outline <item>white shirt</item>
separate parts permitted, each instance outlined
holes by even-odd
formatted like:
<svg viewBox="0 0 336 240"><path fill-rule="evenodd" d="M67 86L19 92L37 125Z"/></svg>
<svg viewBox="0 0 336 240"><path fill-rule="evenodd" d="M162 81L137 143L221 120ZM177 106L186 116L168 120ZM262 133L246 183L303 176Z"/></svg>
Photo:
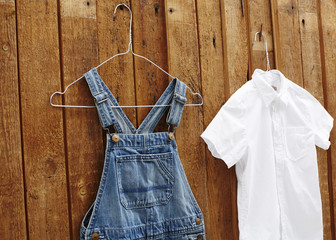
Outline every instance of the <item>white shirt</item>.
<svg viewBox="0 0 336 240"><path fill-rule="evenodd" d="M247 82L238 90L232 96L223 106L201 136L207 144L209 149L214 157L224 160L228 167L236 165L236 173L238 181L237 197L240 240L323 240L323 233L321 197L320 195L316 149L315 145L324 149L329 149L329 135L333 125L333 119L318 101L304 89L289 80L278 70L272 70L267 72L257 69L252 76L252 80Z"/></svg>

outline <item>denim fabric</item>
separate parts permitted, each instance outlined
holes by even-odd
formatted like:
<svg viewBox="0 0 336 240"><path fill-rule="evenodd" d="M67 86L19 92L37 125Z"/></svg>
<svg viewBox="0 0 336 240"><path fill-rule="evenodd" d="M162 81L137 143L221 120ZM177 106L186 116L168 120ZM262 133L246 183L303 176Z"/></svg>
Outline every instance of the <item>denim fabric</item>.
<svg viewBox="0 0 336 240"><path fill-rule="evenodd" d="M114 126L118 133L107 133L107 137L104 167L97 195L95 200L83 219L80 234L80 240L103 239L124 240L128 239L147 240L195 240L205 239L203 216L190 188L180 161L175 140L170 140L168 132L153 133L154 128L168 107L154 107L137 130L120 108L111 108L118 105L117 101L103 82L95 68L84 74L96 103L100 119L103 127ZM185 95L186 85L175 78L169 85L156 104L160 105L171 104L166 121L178 127L186 99ZM118 140L113 139L118 135Z"/></svg>

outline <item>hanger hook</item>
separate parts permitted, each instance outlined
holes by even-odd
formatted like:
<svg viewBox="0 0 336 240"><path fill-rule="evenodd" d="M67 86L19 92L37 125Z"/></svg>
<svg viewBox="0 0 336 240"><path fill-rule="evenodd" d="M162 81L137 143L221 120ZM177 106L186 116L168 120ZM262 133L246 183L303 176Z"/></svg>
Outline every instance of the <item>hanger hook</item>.
<svg viewBox="0 0 336 240"><path fill-rule="evenodd" d="M267 71L271 70L270 69L269 59L267 45L267 39L264 33L260 32L256 32L254 37L254 41L256 41L256 38L258 34L261 34L263 36L265 43L266 54L267 66Z"/></svg>
<svg viewBox="0 0 336 240"><path fill-rule="evenodd" d="M129 42L128 49L127 53L131 48L132 53L133 52L132 43L132 12L130 8L126 4L122 3L120 4L119 4L115 7L114 14L116 14L117 8L122 6L126 7L129 11L130 13L130 17L129 32Z"/></svg>

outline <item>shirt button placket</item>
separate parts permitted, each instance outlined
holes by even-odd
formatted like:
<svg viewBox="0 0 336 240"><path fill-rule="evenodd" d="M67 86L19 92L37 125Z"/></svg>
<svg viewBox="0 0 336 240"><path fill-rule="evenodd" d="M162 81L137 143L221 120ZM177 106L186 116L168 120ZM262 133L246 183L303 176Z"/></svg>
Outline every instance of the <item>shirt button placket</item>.
<svg viewBox="0 0 336 240"><path fill-rule="evenodd" d="M283 180L284 158L284 148L282 138L282 129L280 116L279 107L277 103L275 102L272 107L272 114L273 130L274 152L275 163L276 177L276 184L278 196L280 214L281 234L283 239L285 239L284 236L284 232L285 228L284 227L283 204Z"/></svg>

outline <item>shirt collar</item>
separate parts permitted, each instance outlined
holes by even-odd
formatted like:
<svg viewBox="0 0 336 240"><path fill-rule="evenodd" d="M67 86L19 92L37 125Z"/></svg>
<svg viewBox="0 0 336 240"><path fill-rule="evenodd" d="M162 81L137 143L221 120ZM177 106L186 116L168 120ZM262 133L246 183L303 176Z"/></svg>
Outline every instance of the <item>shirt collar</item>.
<svg viewBox="0 0 336 240"><path fill-rule="evenodd" d="M282 101L286 106L288 101L287 96L287 82L288 80L280 71L276 70L264 71L260 69L256 69L253 74L252 77L252 81L256 87L259 93L262 97L264 102L267 107L275 100L278 99ZM275 91L266 79L276 76L280 77L280 88L279 92Z"/></svg>

